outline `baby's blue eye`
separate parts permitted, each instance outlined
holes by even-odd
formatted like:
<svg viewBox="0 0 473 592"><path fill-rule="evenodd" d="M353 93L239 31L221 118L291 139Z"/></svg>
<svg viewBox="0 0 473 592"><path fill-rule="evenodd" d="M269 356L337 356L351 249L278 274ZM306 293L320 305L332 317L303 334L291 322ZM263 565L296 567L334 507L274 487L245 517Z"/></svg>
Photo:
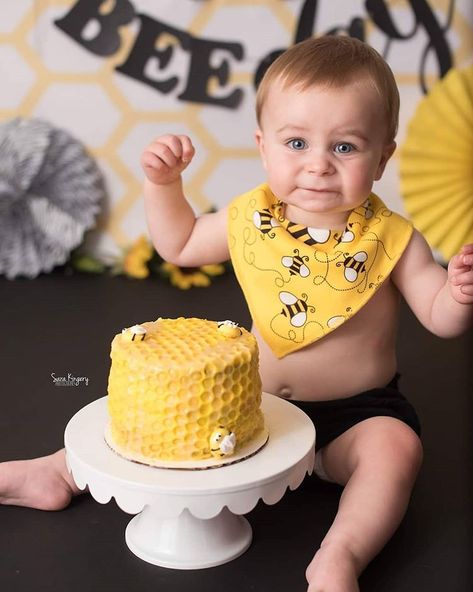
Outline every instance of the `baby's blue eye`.
<svg viewBox="0 0 473 592"><path fill-rule="evenodd" d="M297 138L289 141L288 144L291 148L297 151L305 149L307 146L306 142L303 139Z"/></svg>
<svg viewBox="0 0 473 592"><path fill-rule="evenodd" d="M336 153L343 154L347 154L353 151L354 147L350 143L342 142L337 144L336 143L334 150Z"/></svg>

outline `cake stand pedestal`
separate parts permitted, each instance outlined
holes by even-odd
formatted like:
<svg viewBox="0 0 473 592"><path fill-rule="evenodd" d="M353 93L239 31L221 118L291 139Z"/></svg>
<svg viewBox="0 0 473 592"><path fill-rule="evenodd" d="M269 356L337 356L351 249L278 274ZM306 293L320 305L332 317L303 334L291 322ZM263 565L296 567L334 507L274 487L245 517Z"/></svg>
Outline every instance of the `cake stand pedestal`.
<svg viewBox="0 0 473 592"><path fill-rule="evenodd" d="M106 396L91 403L75 414L66 427L65 444L68 467L79 489L88 488L92 496L100 503L107 503L114 497L118 506L127 513L137 514L126 527L125 538L129 549L140 558L152 564L175 569L196 569L212 567L232 560L246 551L251 544L252 532L250 524L242 515L251 511L261 498L266 504L274 504L282 498L287 488L294 490L301 484L306 474L312 472L315 453L315 429L310 419L297 407L273 395L263 394L262 408L269 431L269 441L257 454L240 462L206 470L159 469L128 461L111 450L103 438L108 419Z"/></svg>

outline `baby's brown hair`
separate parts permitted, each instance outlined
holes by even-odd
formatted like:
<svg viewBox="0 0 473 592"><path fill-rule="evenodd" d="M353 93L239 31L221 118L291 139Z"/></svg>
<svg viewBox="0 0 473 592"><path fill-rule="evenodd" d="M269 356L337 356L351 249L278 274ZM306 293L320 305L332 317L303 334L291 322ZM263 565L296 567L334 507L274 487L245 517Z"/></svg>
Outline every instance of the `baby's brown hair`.
<svg viewBox="0 0 473 592"><path fill-rule="evenodd" d="M399 92L391 69L379 53L369 45L357 39L345 36L323 36L318 38L310 38L291 47L277 58L267 70L258 88L256 99L256 113L258 124L261 125L261 116L264 104L271 86L278 79L285 89L297 85L302 91L319 84L339 88L350 82L365 78L371 82L379 95L385 111L388 143L393 141L397 133L399 113Z"/></svg>

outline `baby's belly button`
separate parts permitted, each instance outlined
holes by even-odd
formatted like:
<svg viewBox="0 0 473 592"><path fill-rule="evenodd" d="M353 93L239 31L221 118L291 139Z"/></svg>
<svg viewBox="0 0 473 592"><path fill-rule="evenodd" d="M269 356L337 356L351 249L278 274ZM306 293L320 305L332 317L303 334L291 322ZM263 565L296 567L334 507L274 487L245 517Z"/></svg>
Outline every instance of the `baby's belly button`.
<svg viewBox="0 0 473 592"><path fill-rule="evenodd" d="M290 388L285 386L280 388L277 394L281 397L286 399L290 399L292 396L292 392Z"/></svg>

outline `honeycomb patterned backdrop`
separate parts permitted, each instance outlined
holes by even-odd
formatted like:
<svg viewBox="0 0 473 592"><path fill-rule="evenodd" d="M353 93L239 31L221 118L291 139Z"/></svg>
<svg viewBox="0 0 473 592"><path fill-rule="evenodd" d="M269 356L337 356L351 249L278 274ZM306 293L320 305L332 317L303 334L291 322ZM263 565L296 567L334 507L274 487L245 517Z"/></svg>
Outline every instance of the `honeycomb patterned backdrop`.
<svg viewBox="0 0 473 592"><path fill-rule="evenodd" d="M332 31L363 32L364 38L384 55L394 71L400 88L402 105L398 143L402 143L406 126L424 92L451 62L449 67L463 67L472 63L473 11L471 0L318 0L54 0L16 0L2 3L0 25L0 121L18 116L42 118L68 131L85 144L100 166L106 181L108 198L94 231L87 237L87 250L107 260L146 231L142 199L142 176L139 161L142 150L155 136L167 132L190 134L198 151L185 176L185 190L196 212L225 205L232 197L262 182L263 174L254 142L255 117L253 113L255 75L271 53L289 47L298 35L318 35ZM398 161L394 158L377 189L392 208L403 213L404 208L399 196Z"/></svg>

